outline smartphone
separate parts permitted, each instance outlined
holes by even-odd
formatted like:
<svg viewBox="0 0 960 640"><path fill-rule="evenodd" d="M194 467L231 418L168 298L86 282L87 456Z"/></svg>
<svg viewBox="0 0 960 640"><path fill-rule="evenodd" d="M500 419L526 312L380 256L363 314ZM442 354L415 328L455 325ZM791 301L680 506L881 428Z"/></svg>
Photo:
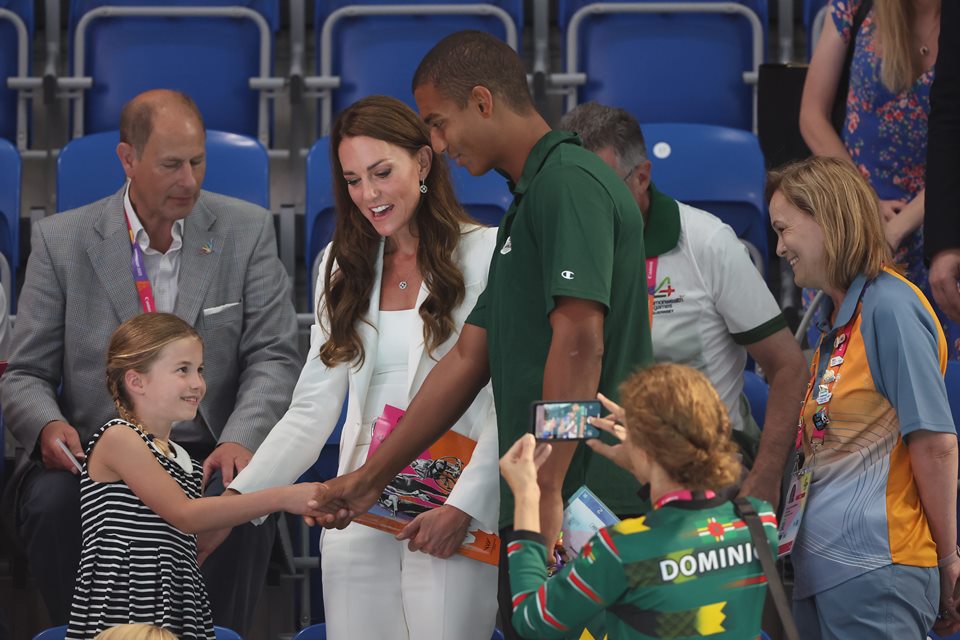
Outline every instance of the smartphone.
<svg viewBox="0 0 960 640"><path fill-rule="evenodd" d="M599 401L593 400L584 401L543 401L532 403L531 408L534 437L541 440L574 440L598 438L601 431L587 422L587 417L601 417L601 405Z"/></svg>

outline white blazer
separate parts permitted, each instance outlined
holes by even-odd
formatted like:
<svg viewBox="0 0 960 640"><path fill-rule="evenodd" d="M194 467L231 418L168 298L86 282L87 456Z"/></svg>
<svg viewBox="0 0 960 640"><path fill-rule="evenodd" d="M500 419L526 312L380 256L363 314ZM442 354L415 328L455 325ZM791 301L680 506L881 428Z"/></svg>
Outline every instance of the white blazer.
<svg viewBox="0 0 960 640"><path fill-rule="evenodd" d="M375 279L366 320L358 328L365 352L365 361L361 368L349 363L327 368L318 355L327 333L316 321L312 327L310 351L294 391L290 407L257 450L250 463L230 484L230 488L243 493L292 483L314 463L336 424L348 389L349 395L346 418L341 437L338 476L347 472L346 463L356 446L361 427L364 401L375 366L384 245L381 241L375 269ZM470 526L496 532L499 515L498 441L492 389L488 383L452 429L478 442L472 456L446 502L469 514L476 522ZM486 285L489 264L496 241L497 229L465 225L454 257L464 276L465 298L453 312L455 332L430 355L426 351L423 338L423 325L418 314L412 325L409 346L407 403L414 396L437 361L453 347L466 318ZM330 255L328 245L315 289L317 302L322 298L326 262ZM425 283L420 288L416 305L418 310L429 293ZM324 326L329 321L324 307L320 316Z"/></svg>

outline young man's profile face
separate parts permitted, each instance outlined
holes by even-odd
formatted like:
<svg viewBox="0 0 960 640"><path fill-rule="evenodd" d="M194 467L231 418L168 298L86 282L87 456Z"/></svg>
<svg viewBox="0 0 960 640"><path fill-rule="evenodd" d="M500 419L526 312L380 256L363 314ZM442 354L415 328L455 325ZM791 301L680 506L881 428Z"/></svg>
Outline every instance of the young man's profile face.
<svg viewBox="0 0 960 640"><path fill-rule="evenodd" d="M444 153L459 165L465 167L473 176L481 175L494 168L491 159L491 155L485 144L487 136L483 133L486 119L481 116L476 104L469 102L465 108L460 108L455 101L445 96L431 83L423 83L413 92L421 117L428 126L431 134L431 145L436 153Z"/></svg>

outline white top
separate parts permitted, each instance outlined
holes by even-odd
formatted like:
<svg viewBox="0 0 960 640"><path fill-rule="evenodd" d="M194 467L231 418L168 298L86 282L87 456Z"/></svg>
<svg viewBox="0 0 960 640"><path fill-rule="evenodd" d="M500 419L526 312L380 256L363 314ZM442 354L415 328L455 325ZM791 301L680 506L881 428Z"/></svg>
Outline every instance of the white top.
<svg viewBox="0 0 960 640"><path fill-rule="evenodd" d="M745 346L764 338L762 326L780 316L780 310L761 275L753 264L745 248L730 227L711 214L678 202L681 228L678 244L675 248L659 256L654 299L652 338L655 361L684 364L696 368L709 378L730 412L732 428L742 431L749 416L749 406L741 402L744 370L747 358ZM749 334L761 329L759 337Z"/></svg>
<svg viewBox="0 0 960 640"><path fill-rule="evenodd" d="M175 222L172 231L173 241L167 252L162 253L150 247L150 239L139 218L133 208L129 195L129 179L124 194L124 204L125 212L136 241L144 255L144 263L151 286L157 310L162 312L173 313L178 291L178 281L184 222L181 218Z"/></svg>

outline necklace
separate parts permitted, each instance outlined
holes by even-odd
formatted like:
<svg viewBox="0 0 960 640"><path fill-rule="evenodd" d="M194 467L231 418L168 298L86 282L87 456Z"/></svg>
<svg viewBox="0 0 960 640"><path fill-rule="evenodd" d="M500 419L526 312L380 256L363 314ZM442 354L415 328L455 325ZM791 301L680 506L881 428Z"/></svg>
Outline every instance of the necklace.
<svg viewBox="0 0 960 640"><path fill-rule="evenodd" d="M934 37L935 31L939 36L939 30L940 24L938 19L935 24L933 29L931 29L926 38L920 41L919 53L923 57L927 57L930 53L930 49L926 42L930 41Z"/></svg>

